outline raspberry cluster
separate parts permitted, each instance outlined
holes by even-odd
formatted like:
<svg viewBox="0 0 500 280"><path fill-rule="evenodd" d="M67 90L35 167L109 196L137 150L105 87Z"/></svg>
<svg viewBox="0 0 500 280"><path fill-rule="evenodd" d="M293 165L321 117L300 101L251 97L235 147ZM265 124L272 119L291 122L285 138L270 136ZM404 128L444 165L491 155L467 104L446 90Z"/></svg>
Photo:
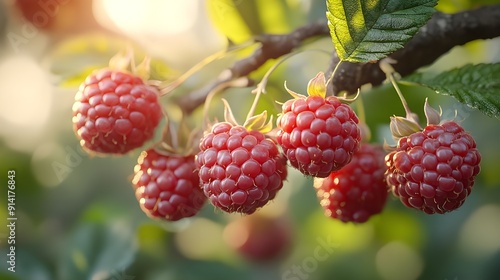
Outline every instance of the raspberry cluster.
<svg viewBox="0 0 500 280"><path fill-rule="evenodd" d="M424 109L428 124L423 130L406 106L407 117L392 117L390 128L398 144L385 158L381 147L361 142L361 132L355 112L346 104L355 100L327 95L324 73L320 73L308 83L308 97L284 88L294 97L282 104L282 111L277 120L277 131L275 139L269 133L272 129L272 118L268 121L266 111L254 116L255 102L244 124L238 125L226 101L225 122L215 123L199 141L197 154L192 146L179 147L179 139L185 139L187 135L173 137L174 132L164 133L163 142L142 152L135 167L132 183L141 208L148 216L173 221L196 215L208 199L216 208L231 213L251 214L275 198L287 176L287 162L305 175L315 177L315 187L318 198L327 216L346 222L362 223L382 210L387 200L388 188L407 206L429 214L449 212L460 207L471 192L475 176L479 173L481 157L472 136L454 121L441 123L439 114L426 103ZM163 115L159 101L160 89L147 84L137 75L124 71L105 68L89 75L76 94L73 109L73 128L83 147L89 152L101 154L124 154L141 146L152 137ZM191 138L185 143L193 143Z"/></svg>
<svg viewBox="0 0 500 280"><path fill-rule="evenodd" d="M176 221L182 218L194 216L201 209L207 199L200 187L198 173L196 170L194 156L166 155L161 154L153 149L149 150L142 152L134 169L135 174L132 181L138 201L142 210L150 217L160 218L171 221Z"/></svg>
<svg viewBox="0 0 500 280"><path fill-rule="evenodd" d="M154 87L145 84L141 78L127 72L108 69L102 69L87 77L77 93L73 107L73 128L83 148L96 153L124 154L143 145L148 140L154 136L154 132L162 117L162 111L158 101L159 91Z"/></svg>
<svg viewBox="0 0 500 280"><path fill-rule="evenodd" d="M284 153L291 165L304 174L316 177L328 177L332 171L338 170L350 162L353 155L359 147L360 139L360 131L357 125L358 119L355 113L348 105L341 103L338 98L331 96L325 98L318 96L310 96L288 100L282 106L282 112L277 121L278 128L277 141L283 149Z"/></svg>
<svg viewBox="0 0 500 280"><path fill-rule="evenodd" d="M236 212L251 214L274 198L282 186L287 175L286 160L279 152L275 142L265 137L261 132L248 130L242 126L231 124L227 122L214 124L211 130L200 142L196 163L199 169L199 174L204 192L214 206L227 212Z"/></svg>
<svg viewBox="0 0 500 280"><path fill-rule="evenodd" d="M339 170L333 172L318 185L315 185L317 194L321 205L325 211L325 215L346 222L362 223L368 220L371 216L381 212L386 202L388 194L388 189L384 175L386 168L384 160L385 153L383 152L382 147L370 144L362 144L359 149L354 155L351 162Z"/></svg>
<svg viewBox="0 0 500 280"><path fill-rule="evenodd" d="M454 121L449 121L439 125L428 125L424 130L399 139L396 150L386 156L386 162L388 169L386 175L387 182L392 188L393 193L408 207L417 209L429 214L438 213L442 214L456 209L462 205L470 193L474 182L474 177L479 173L481 157L477 149L473 137Z"/></svg>

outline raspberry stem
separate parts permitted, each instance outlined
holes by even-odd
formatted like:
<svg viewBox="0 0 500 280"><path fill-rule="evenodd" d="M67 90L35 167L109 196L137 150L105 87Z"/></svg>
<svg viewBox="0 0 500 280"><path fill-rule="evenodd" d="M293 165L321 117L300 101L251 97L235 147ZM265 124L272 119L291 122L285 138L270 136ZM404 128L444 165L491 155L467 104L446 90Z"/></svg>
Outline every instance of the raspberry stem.
<svg viewBox="0 0 500 280"><path fill-rule="evenodd" d="M205 58L196 64L172 82L167 83L160 86L160 92L161 92L160 96L164 96L185 82L187 79L210 63L217 60L222 58L227 55L231 53L251 46L256 43L253 41L249 41L239 45L233 46L220 51L213 54Z"/></svg>
<svg viewBox="0 0 500 280"><path fill-rule="evenodd" d="M366 116L364 104L363 100L360 96L360 98L356 99L356 104L357 114L359 121L358 125L360 129L361 134L361 138L364 143L369 143L371 138L371 133L369 128L367 124L366 123ZM358 90L358 96L359 94L359 88Z"/></svg>
<svg viewBox="0 0 500 280"><path fill-rule="evenodd" d="M327 55L331 54L321 49L309 49L307 50L302 50L290 53L281 57L265 74L257 86L257 87L251 92L256 94L252 105L247 116L247 119L251 118L254 115L257 104L261 94L266 92L266 88L268 80L270 76L276 69L276 68L288 59L298 54L299 54L310 51L315 51L323 53Z"/></svg>
<svg viewBox="0 0 500 280"><path fill-rule="evenodd" d="M406 118L415 122L415 124L419 122L415 119L414 114L411 110L400 89L394 76L395 72L394 68L390 65L396 63L396 61L390 58L385 58L380 61L380 67L383 72L384 72L396 91L398 95L405 110L406 116Z"/></svg>
<svg viewBox="0 0 500 280"><path fill-rule="evenodd" d="M262 88L258 88L260 89L256 91L255 97L253 101L252 105L247 115L247 119L251 118L254 114L259 100L261 95L264 91Z"/></svg>
<svg viewBox="0 0 500 280"><path fill-rule="evenodd" d="M336 65L331 74L326 83L327 87L330 84L334 77L337 70L341 64L342 62L342 60L340 60Z"/></svg>
<svg viewBox="0 0 500 280"><path fill-rule="evenodd" d="M177 146L176 140L174 143L174 138L176 138L175 131L172 123L167 111L162 108L163 113L166 121L162 134L162 138L161 143L166 147L170 147L174 150Z"/></svg>
<svg viewBox="0 0 500 280"><path fill-rule="evenodd" d="M205 100L203 111L203 117L204 121L202 125L203 132L204 131L205 131L210 127L208 114L209 112L210 105L214 96L218 93L229 87L237 87L246 86L248 83L248 78L246 77L241 77L234 80L232 80L219 84L214 88L210 91Z"/></svg>
<svg viewBox="0 0 500 280"><path fill-rule="evenodd" d="M366 117L364 105L362 98L358 98L356 103L357 113L358 118L360 123L366 123Z"/></svg>

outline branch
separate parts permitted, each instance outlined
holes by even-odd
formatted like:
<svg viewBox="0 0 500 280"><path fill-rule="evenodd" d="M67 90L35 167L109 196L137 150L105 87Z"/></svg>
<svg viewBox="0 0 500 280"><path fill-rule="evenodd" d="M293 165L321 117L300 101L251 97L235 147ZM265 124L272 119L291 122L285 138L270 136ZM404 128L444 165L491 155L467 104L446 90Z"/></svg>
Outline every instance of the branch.
<svg viewBox="0 0 500 280"><path fill-rule="evenodd" d="M455 46L461 45L477 39L489 39L500 36L500 5L493 5L450 15L437 12L403 48L389 56L399 62L392 67L402 76L409 75L419 68L430 64ZM203 103L210 92L222 84L231 84L226 82L248 75L259 68L268 60L277 58L290 52L295 48L301 45L304 40L318 36L329 36L328 26L323 22L303 26L287 34L278 35L274 34L264 34L257 37L256 41L261 43L260 47L250 56L236 62L229 68L220 73L218 78L200 89L182 97L178 101L179 106L187 113L191 112ZM332 88L334 93L345 91L353 93L364 84L380 85L385 79L385 75L380 69L377 62L364 64L343 62L339 67L332 81ZM332 68L340 61L334 51L329 71L331 74Z"/></svg>
<svg viewBox="0 0 500 280"><path fill-rule="evenodd" d="M260 47L255 50L251 56L235 62L230 68L226 69L220 73L217 79L206 85L198 90L194 91L187 95L183 95L177 102L179 106L183 109L185 113L190 113L204 102L208 94L216 88L220 89L220 85L224 84L229 86L229 81L248 75L262 66L266 62L271 59L278 58L290 52L301 45L304 40L318 36L323 36L329 34L328 26L323 22L319 22L300 27L288 34L263 34L256 37L255 41L260 43ZM247 86L252 82L249 79Z"/></svg>

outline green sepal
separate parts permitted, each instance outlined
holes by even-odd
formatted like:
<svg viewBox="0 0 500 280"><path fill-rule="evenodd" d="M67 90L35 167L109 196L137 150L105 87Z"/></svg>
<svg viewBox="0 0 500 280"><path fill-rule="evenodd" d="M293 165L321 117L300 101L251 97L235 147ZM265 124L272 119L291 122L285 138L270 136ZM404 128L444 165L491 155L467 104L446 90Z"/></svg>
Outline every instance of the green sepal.
<svg viewBox="0 0 500 280"><path fill-rule="evenodd" d="M397 116L393 116L395 117L391 117L390 126L391 133L394 138L397 142L400 138L408 136L416 132L422 131L422 129L419 124L409 119Z"/></svg>
<svg viewBox="0 0 500 280"><path fill-rule="evenodd" d="M441 121L441 115L439 112L429 105L428 100L426 97L424 108L424 112L426 117L427 125L438 125Z"/></svg>
<svg viewBox="0 0 500 280"><path fill-rule="evenodd" d="M326 81L325 76L323 72L319 72L317 75L308 82L307 91L308 95L311 96L318 96L324 98L326 97Z"/></svg>
<svg viewBox="0 0 500 280"><path fill-rule="evenodd" d="M226 99L223 98L221 99L224 105L224 117L225 121L233 125L238 125L238 122L237 122L231 109L229 104Z"/></svg>
<svg viewBox="0 0 500 280"><path fill-rule="evenodd" d="M134 53L133 49L129 48L125 51L120 51L110 59L109 64L109 68L114 70L130 72L135 75L139 76L142 80L147 81L150 77L151 60L149 57L145 57L142 62L136 65L134 59Z"/></svg>
<svg viewBox="0 0 500 280"><path fill-rule="evenodd" d="M271 114L271 116L268 122L267 120L267 111L263 111L262 113L251 117L245 121L243 125L247 130L252 131L258 131L262 133L266 133L272 130L273 126L272 121L273 119Z"/></svg>
<svg viewBox="0 0 500 280"><path fill-rule="evenodd" d="M109 61L109 68L116 70L127 71L132 62L132 58L133 56L132 52L129 48L127 51L121 51L114 55Z"/></svg>
<svg viewBox="0 0 500 280"><path fill-rule="evenodd" d="M132 65L134 74L138 75L140 77L145 81L149 80L150 76L151 63L151 59L149 57L145 57L142 62L135 66L136 65Z"/></svg>

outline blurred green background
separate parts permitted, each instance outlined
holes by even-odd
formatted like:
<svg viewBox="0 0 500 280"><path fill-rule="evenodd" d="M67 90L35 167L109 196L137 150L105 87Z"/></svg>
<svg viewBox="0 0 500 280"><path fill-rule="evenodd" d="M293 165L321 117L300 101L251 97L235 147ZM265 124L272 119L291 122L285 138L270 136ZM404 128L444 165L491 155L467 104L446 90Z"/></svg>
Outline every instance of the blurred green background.
<svg viewBox="0 0 500 280"><path fill-rule="evenodd" d="M81 150L72 130L71 108L78 83L93 69L105 66L112 55L130 45L135 46L139 57L146 54L153 57L152 76L157 79L172 79L205 57L225 47L224 34L237 44L261 33L286 33L306 23L324 19L325 5L323 0L221 0L157 1L79 0L53 1L3 0L0 4L0 172L0 219L5 225L0 226L0 279L93 279L137 280L176 279L433 279L498 279L500 271L500 147L497 140L500 136L499 122L458 103L452 98L419 88L402 86L403 92L414 112L422 113L424 100L427 96L434 107L442 106L444 118L456 118L474 136L482 156L481 170L471 196L459 210L443 215L427 215L404 207L398 200L391 196L383 212L361 225L346 224L326 218L318 204L311 180L290 169L288 180L276 199L260 211L261 215L286 220L292 239L286 254L276 260L260 263L248 261L230 247L231 238L227 225L244 217L222 213L207 203L197 217L173 223L149 220L139 209L130 181L139 150L122 157L90 157ZM274 102L289 99L282 83L287 80L288 88L304 93L308 80L318 72L328 69L328 56L320 52L305 52L289 59L273 73L258 109L277 114L280 106ZM388 125L389 116L404 114L403 108L391 86L383 85L374 89L364 89L362 94L373 141L390 140ZM424 70L435 73L469 63L500 62L500 39L475 41L454 49ZM179 113L174 99L201 87L236 60L250 54L250 50L244 50L208 65L162 101L175 120ZM8 271L7 170L15 170L16 258L16 273ZM232 106L238 120L242 121L252 102L251 88L229 90L221 94ZM500 1L440 0L438 10L452 13ZM329 37L306 43L301 49L334 50ZM215 97L210 113L212 118L221 118L222 103ZM258 82L275 61L270 61L250 76ZM201 123L201 110L195 110L192 123ZM318 247L328 254L318 258Z"/></svg>

